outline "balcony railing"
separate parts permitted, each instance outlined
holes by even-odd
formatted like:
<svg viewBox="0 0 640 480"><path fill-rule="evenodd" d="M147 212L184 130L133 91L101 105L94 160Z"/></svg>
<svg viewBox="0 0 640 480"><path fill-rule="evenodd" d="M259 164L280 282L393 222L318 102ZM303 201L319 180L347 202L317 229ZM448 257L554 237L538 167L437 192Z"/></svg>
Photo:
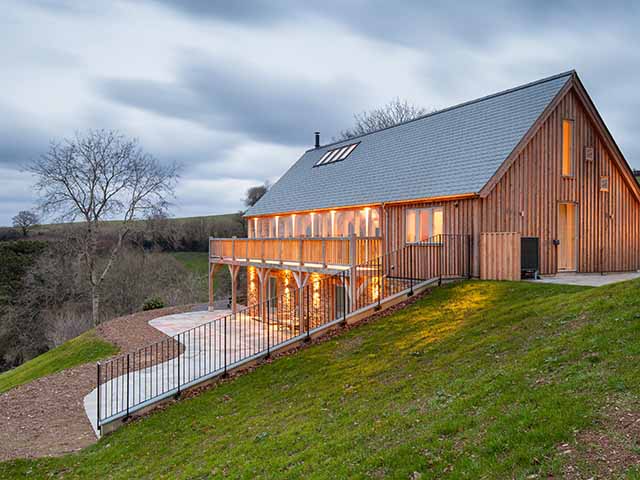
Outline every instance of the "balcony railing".
<svg viewBox="0 0 640 480"><path fill-rule="evenodd" d="M210 257L212 261L222 263L257 264L295 266L304 266L308 268L331 269L345 269L352 265L359 264L381 255L381 237L351 237L328 237L324 238L314 237L286 238L210 238Z"/></svg>

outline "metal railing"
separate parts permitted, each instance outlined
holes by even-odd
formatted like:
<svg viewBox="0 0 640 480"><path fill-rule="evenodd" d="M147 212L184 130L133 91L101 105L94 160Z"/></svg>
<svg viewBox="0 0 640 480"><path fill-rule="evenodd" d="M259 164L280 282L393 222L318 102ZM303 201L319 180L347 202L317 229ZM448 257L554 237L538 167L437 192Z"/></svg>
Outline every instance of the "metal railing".
<svg viewBox="0 0 640 480"><path fill-rule="evenodd" d="M411 244L333 275L320 277L307 274L301 288L285 288L284 293L207 322L151 345L97 364L97 427L173 395L179 395L184 389L223 374L231 369L264 356L286 345L309 337L314 333L346 320L351 315L369 308L374 309L390 298L405 292L411 294L416 285L429 281L438 282L448 278L461 278L470 276L470 240L468 236L456 235L442 235L421 243Z"/></svg>

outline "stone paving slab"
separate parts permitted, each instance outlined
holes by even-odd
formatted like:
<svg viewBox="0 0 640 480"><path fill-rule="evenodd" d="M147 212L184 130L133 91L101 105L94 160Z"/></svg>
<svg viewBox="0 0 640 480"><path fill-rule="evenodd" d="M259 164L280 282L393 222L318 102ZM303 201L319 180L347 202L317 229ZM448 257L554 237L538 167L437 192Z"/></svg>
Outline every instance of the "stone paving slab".
<svg viewBox="0 0 640 480"><path fill-rule="evenodd" d="M640 277L640 272L622 272L618 273L608 273L604 274L596 273L561 273L554 276L545 276L538 280L529 280L535 282L584 286L591 286L596 287L624 281L632 280Z"/></svg>
<svg viewBox="0 0 640 480"><path fill-rule="evenodd" d="M177 340L185 346L183 353L177 357L131 374L128 381L124 376L117 377L104 384L101 390L101 407L102 417L109 416L111 411L116 414L126 401L128 390L130 405L134 405L153 397L176 388L179 380L180 386L221 369L225 366L265 350L269 334L273 339L279 335L290 336L293 332L283 332L283 326L274 326L268 331L265 323L247 316L229 317L230 310L217 310L210 312L199 311L169 315L150 320L149 324L170 337L180 335ZM84 398L85 411L97 435L97 390L95 389Z"/></svg>

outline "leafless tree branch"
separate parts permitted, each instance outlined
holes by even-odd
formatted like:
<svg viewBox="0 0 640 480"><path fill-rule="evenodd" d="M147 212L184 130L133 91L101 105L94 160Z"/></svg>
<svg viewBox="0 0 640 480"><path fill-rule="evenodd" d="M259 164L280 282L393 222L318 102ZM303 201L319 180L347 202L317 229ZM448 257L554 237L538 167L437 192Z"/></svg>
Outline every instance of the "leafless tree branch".
<svg viewBox="0 0 640 480"><path fill-rule="evenodd" d="M54 215L58 221L81 221L82 232L78 239L81 254L87 269L87 278L92 290L94 324L98 324L99 290L119 254L134 221L142 218L155 209L165 209L173 196L179 168L176 164L162 164L152 156L144 152L136 139L129 139L117 131L91 130L83 134L77 132L74 137L60 142L51 142L48 152L28 166L28 170L38 178L36 187L40 200L39 206L44 213ZM111 248L106 264L98 266L98 235L103 224L106 220L116 220L120 223L115 244Z"/></svg>
<svg viewBox="0 0 640 480"><path fill-rule="evenodd" d="M435 111L435 109L428 110L417 106L399 98L395 98L385 105L379 108L363 112L359 114L354 114L354 127L341 131L337 140L344 140L359 136L377 130L393 126L419 117L431 112Z"/></svg>

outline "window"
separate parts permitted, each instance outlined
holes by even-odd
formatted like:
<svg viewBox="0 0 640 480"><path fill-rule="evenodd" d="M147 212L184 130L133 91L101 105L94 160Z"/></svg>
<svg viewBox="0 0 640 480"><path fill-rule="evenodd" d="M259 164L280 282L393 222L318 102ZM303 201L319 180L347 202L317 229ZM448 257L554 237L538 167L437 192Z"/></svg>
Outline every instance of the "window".
<svg viewBox="0 0 640 480"><path fill-rule="evenodd" d="M281 217L277 216L275 218L275 237L280 238L284 237L284 225L283 220Z"/></svg>
<svg viewBox="0 0 640 480"><path fill-rule="evenodd" d="M373 208L371 212L371 221L369 225L369 236L381 236L380 223L380 213L377 208Z"/></svg>
<svg viewBox="0 0 640 480"><path fill-rule="evenodd" d="M298 237L302 236L309 237L311 236L312 224L312 218L310 214L302 214L296 216L296 229L295 236Z"/></svg>
<svg viewBox="0 0 640 480"><path fill-rule="evenodd" d="M603 192L608 192L609 190L609 177L607 176L601 176L600 179L600 191Z"/></svg>
<svg viewBox="0 0 640 480"><path fill-rule="evenodd" d="M318 211L301 214L278 215L271 217L253 217L248 220L248 238L274 238L311 237L315 238L328 237L346 237L353 235L361 237L366 236L381 236L381 211L376 207L366 207L358 209L345 209L326 211Z"/></svg>
<svg viewBox="0 0 640 480"><path fill-rule="evenodd" d="M412 243L429 241L434 242L441 241L435 237L443 233L443 207L436 207L434 208L408 209L406 213L406 243Z"/></svg>
<svg viewBox="0 0 640 480"><path fill-rule="evenodd" d="M343 237L347 237L355 233L355 212L352 210L340 210L336 212L335 219L334 228L335 236Z"/></svg>
<svg viewBox="0 0 640 480"><path fill-rule="evenodd" d="M573 120L564 119L562 123L562 176L574 176L574 145Z"/></svg>
<svg viewBox="0 0 640 480"><path fill-rule="evenodd" d="M314 166L315 167L332 163L346 159L353 151L357 147L359 143L355 143L348 145L339 147L328 151L318 160Z"/></svg>

